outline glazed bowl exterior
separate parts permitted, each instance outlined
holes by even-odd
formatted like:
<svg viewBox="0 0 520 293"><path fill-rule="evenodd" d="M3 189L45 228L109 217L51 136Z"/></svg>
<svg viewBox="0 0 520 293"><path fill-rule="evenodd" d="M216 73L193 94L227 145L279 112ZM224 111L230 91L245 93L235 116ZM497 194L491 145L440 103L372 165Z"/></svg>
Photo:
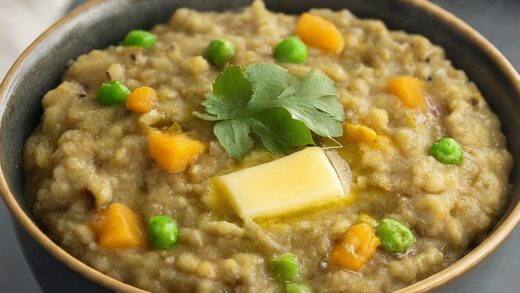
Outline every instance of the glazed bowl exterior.
<svg viewBox="0 0 520 293"><path fill-rule="evenodd" d="M43 289L50 292L101 292L111 290L129 292L145 292L94 270L69 254L52 241L35 221L24 198L24 181L22 157L24 142L39 122L42 113L41 100L45 93L56 86L69 61L88 51L118 43L129 30L137 28L149 28L155 24L167 21L171 14L179 7L188 7L203 10L222 11L250 5L251 0L107 0L92 0L74 10L44 33L22 54L6 76L0 87L0 190L15 219L20 242L33 271ZM464 70L471 80L475 82L502 123L502 130L507 138L508 147L516 163L520 161L520 92L520 76L499 51L479 34L459 19L435 5L423 0L265 0L267 7L271 10L293 14L297 14L314 7L337 9L348 8L358 17L379 19L385 22L389 28L422 34L445 49L447 56L457 68ZM506 208L486 240L462 258L439 273L399 291L412 292L430 290L440 286L459 276L477 264L500 245L520 220L520 176L518 164L515 164L510 179L512 188Z"/></svg>

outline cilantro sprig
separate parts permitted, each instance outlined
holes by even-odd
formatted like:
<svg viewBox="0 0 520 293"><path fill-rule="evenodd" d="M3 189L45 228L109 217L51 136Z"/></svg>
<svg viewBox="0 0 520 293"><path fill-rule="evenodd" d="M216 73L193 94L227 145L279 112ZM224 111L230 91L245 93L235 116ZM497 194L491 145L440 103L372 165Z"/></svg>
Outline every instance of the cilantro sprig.
<svg viewBox="0 0 520 293"><path fill-rule="evenodd" d="M310 131L318 135L328 137L342 136L342 127L341 123L344 119L344 112L338 98L337 89L329 78L312 70L302 79L292 75L285 69L275 64L254 64L243 68L236 66L228 66L223 72L219 74L214 82L212 91L203 103L206 113L193 113L199 117L206 120L215 121L214 132L219 142L226 150L230 156L236 159L242 159L253 147L256 139L260 141L266 149L275 154L287 154L299 147L315 144Z"/></svg>

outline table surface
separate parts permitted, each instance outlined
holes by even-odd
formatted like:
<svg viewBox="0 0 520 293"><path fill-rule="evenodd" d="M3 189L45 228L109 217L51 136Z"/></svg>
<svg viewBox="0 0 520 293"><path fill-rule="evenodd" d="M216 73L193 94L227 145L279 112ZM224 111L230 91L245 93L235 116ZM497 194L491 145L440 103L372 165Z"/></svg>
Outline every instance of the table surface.
<svg viewBox="0 0 520 293"><path fill-rule="evenodd" d="M487 38L507 57L517 70L520 70L520 0L432 0L436 3L450 11L475 28ZM510 292L518 292L520 287L520 248L515 244L520 243L520 227L517 227L504 244L496 251L475 268L463 276L437 291L442 292L458 292L462 293L485 292L505 293ZM2 292L42 292L32 274L18 245L11 223L11 219L3 201L0 200L0 221L1 225L0 232L0 287Z"/></svg>

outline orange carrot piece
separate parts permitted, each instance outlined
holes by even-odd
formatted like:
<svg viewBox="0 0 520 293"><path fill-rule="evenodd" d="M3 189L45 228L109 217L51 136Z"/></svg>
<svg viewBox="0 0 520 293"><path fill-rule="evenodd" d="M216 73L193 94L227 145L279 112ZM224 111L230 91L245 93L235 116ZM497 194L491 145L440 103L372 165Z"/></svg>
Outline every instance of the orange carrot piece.
<svg viewBox="0 0 520 293"><path fill-rule="evenodd" d="M398 76L391 79L388 83L386 87L386 91L400 99L403 104L408 107L413 108L422 109L426 109L426 102L423 90L424 88L424 83L421 81L413 77L403 76Z"/></svg>
<svg viewBox="0 0 520 293"><path fill-rule="evenodd" d="M153 88L146 86L135 88L127 98L126 103L126 108L134 112L142 114L146 113L152 110L153 107L157 100L157 92Z"/></svg>
<svg viewBox="0 0 520 293"><path fill-rule="evenodd" d="M173 173L182 172L191 163L196 160L201 153L205 151L205 145L201 142L195 139L193 139L184 134L165 134L154 130L149 136L149 154L154 159L158 166L167 171Z"/></svg>
<svg viewBox="0 0 520 293"><path fill-rule="evenodd" d="M305 13L300 16L295 29L295 34L299 36L305 43L311 46L320 48L324 50L338 54L344 49L344 38L336 26L331 22L319 16L313 15L309 13Z"/></svg>
<svg viewBox="0 0 520 293"><path fill-rule="evenodd" d="M373 228L368 224L364 223L360 223L350 227L334 246L331 252L330 257L331 262L335 265L348 270L359 271L373 256L378 246L380 245L380 241L375 234Z"/></svg>
<svg viewBox="0 0 520 293"><path fill-rule="evenodd" d="M145 237L144 228L141 220L131 209L120 203L113 203L106 209L101 212L97 220L90 223L90 226L97 235L99 245L104 248L108 249L127 248L131 248L144 246L145 242Z"/></svg>

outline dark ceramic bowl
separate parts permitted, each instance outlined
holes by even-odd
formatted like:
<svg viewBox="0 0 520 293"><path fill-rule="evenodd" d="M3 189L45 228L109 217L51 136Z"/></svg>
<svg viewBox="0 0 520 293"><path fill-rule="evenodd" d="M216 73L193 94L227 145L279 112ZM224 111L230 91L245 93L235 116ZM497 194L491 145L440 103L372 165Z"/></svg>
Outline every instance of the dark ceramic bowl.
<svg viewBox="0 0 520 293"><path fill-rule="evenodd" d="M34 220L29 207L24 200L24 179L22 167L22 153L24 142L39 122L42 113L41 99L45 93L57 85L68 61L95 48L103 48L119 42L129 30L136 28L147 28L161 22L165 22L176 8L185 6L203 10L221 10L238 8L249 4L251 0L185 0L117 0L109 1L93 0L77 8L43 34L21 55L0 86L0 189L3 197L16 219L20 242L35 274L44 290L50 292L98 292L111 290L143 292L137 288L124 284L89 267L67 253L48 238ZM520 127L520 77L504 57L483 37L453 15L426 1L420 0L299 0L265 0L268 9L296 14L314 7L327 7L333 9L347 8L360 17L381 19L391 28L424 35L434 43L441 45L456 67L464 70L477 85L502 123L502 129L507 138L508 146L516 162L520 162L520 138L517 134ZM402 290L408 292L428 290L444 284L470 269L495 249L508 235L520 219L520 174L516 163L510 179L513 186L506 209L487 239L464 257L441 272Z"/></svg>

